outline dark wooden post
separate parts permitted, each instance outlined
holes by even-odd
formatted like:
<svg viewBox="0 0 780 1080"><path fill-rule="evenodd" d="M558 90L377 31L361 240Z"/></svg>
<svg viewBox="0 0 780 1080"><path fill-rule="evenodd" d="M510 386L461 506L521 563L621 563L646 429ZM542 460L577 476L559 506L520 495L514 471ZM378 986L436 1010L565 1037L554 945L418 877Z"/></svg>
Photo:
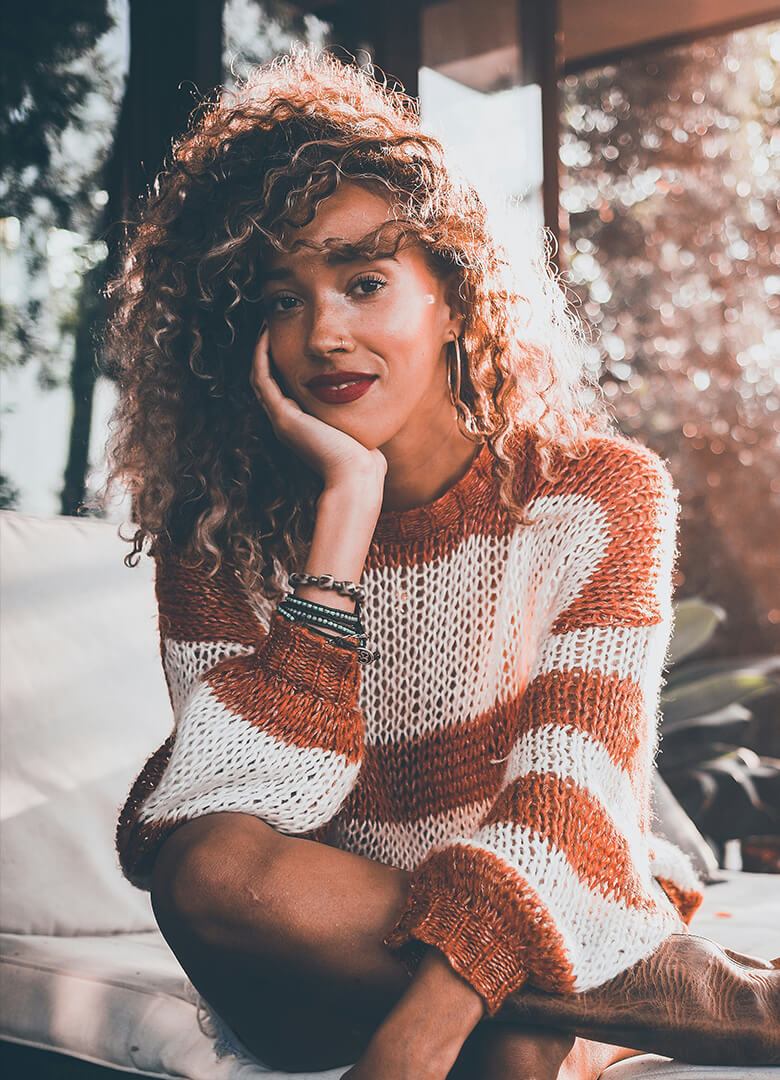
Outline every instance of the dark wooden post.
<svg viewBox="0 0 780 1080"><path fill-rule="evenodd" d="M70 380L73 406L68 452L60 501L62 515L76 515L81 509L85 496L94 391L98 370L95 329L105 316L100 295L106 279L114 271L121 234L119 223L132 209L132 203L154 180L174 139L186 126L188 116L197 103L194 91L207 96L222 80L223 0L130 0L130 68L112 156L106 168L105 182L109 195L106 220L110 223L103 234L109 245L109 256L103 265L85 278L79 309L79 324Z"/></svg>
<svg viewBox="0 0 780 1080"><path fill-rule="evenodd" d="M524 84L535 83L541 87L542 107L543 169L543 203L545 224L555 236L558 246L555 262L560 269L561 224L559 218L559 143L560 139L559 96L558 85L562 67L563 42L559 16L559 0L519 0L519 19L522 59L522 79Z"/></svg>
<svg viewBox="0 0 780 1080"><path fill-rule="evenodd" d="M360 60L359 51L366 48L370 49L373 61L387 75L391 86L394 78L402 83L406 93L416 97L418 90L418 73L421 60L420 41L420 0L376 0L371 5L362 0L344 0L340 3L315 6L319 14L330 22L332 43L344 51L341 55L345 60L350 53Z"/></svg>
<svg viewBox="0 0 780 1080"><path fill-rule="evenodd" d="M185 128L188 116L201 96L208 94L222 81L223 0L130 0L130 69L117 138L118 180L121 190L110 193L118 197L115 205L125 208L152 182L170 148L171 140Z"/></svg>

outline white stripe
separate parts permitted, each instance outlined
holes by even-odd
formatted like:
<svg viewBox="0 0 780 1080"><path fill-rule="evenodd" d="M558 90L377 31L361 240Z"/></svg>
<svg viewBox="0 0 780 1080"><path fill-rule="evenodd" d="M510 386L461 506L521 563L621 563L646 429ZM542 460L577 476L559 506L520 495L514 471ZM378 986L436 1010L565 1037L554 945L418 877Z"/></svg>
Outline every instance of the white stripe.
<svg viewBox="0 0 780 1080"><path fill-rule="evenodd" d="M697 874L689 857L674 844L659 836L652 835L649 842L652 873L657 877L670 880L683 891L701 891L702 883Z"/></svg>
<svg viewBox="0 0 780 1080"><path fill-rule="evenodd" d="M197 681L220 661L227 657L248 655L254 652L254 648L227 640L211 641L184 641L171 638L163 638L163 665L171 693L174 715L178 716Z"/></svg>
<svg viewBox="0 0 780 1080"><path fill-rule="evenodd" d="M233 714L220 703L206 682L200 685L179 718L171 758L156 789L148 796L139 812L139 820L175 819L228 810L253 813L284 833L297 834L324 824L334 816L357 780L361 764L351 762L343 755L319 748L302 748L290 745Z"/></svg>
<svg viewBox="0 0 780 1080"><path fill-rule="evenodd" d="M657 625L639 627L620 626L602 627L590 627L558 634L551 634L542 646L533 673L533 678L554 673L569 672L576 669L630 680L640 686L648 663L648 647L657 635Z"/></svg>
<svg viewBox="0 0 780 1080"><path fill-rule="evenodd" d="M328 839L337 847L402 869L411 870L421 862L430 851L447 843L452 836L473 834L494 800L488 799L409 822L337 821Z"/></svg>
<svg viewBox="0 0 780 1080"><path fill-rule="evenodd" d="M626 841L640 868L647 865L647 840L639 828L637 802L627 773L614 764L604 746L587 733L565 726L550 724L527 733L516 743L508 757L504 786L533 772L552 774L564 780L570 780L597 800L617 831ZM644 884L649 886L649 873Z"/></svg>
<svg viewBox="0 0 780 1080"><path fill-rule="evenodd" d="M648 911L631 909L623 901L607 898L581 881L564 855L531 830L497 822L481 832L481 840L460 840L465 847L489 852L510 867L534 889L562 937L565 950L575 976L575 990L582 991L598 986L652 953L668 934L682 930L682 922L658 885L651 880L648 898L658 903Z"/></svg>

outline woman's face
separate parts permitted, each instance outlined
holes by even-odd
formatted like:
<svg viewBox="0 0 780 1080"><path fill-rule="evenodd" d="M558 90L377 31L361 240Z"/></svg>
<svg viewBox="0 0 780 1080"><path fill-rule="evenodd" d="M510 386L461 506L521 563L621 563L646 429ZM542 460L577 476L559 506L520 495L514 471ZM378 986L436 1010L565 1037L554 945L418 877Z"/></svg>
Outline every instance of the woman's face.
<svg viewBox="0 0 780 1080"><path fill-rule="evenodd" d="M453 427L455 414L448 397L445 345L461 328L461 321L449 307L445 282L430 269L421 245L412 244L383 259L333 257L326 251L302 247L290 254L277 252L266 268L263 297L268 322L270 355L284 382L284 389L304 410L347 433L370 449L384 446L400 432L407 433L412 444ZM391 217L389 201L377 193L354 183L345 183L319 204L314 219L296 235L316 246L332 239L354 244ZM317 376L339 372L362 373L375 377L366 392L350 401L338 403L320 400L308 383Z"/></svg>

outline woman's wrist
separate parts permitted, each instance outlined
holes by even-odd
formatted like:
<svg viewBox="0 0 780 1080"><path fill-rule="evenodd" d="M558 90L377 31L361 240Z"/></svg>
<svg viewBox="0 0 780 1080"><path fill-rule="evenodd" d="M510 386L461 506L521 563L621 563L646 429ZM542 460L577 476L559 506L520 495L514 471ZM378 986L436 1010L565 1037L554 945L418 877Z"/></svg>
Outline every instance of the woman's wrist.
<svg viewBox="0 0 780 1080"><path fill-rule="evenodd" d="M336 580L359 582L381 508L382 491L376 483L357 476L347 484L323 490L317 504L317 514L311 547L303 570L312 575L332 574ZM355 611L355 600L330 589L325 589L315 585L300 585L295 588L295 595L351 613Z"/></svg>

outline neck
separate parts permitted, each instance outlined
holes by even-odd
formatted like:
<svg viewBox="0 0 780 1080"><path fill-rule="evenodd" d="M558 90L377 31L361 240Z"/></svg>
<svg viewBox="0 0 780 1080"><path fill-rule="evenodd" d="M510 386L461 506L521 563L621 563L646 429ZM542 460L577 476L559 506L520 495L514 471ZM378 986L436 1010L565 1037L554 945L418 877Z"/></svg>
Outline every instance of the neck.
<svg viewBox="0 0 780 1080"><path fill-rule="evenodd" d="M433 502L453 486L468 471L482 446L463 437L457 426L453 414L452 425L443 431L428 427L422 431L400 433L380 448L389 463L385 480L382 510L400 512Z"/></svg>

